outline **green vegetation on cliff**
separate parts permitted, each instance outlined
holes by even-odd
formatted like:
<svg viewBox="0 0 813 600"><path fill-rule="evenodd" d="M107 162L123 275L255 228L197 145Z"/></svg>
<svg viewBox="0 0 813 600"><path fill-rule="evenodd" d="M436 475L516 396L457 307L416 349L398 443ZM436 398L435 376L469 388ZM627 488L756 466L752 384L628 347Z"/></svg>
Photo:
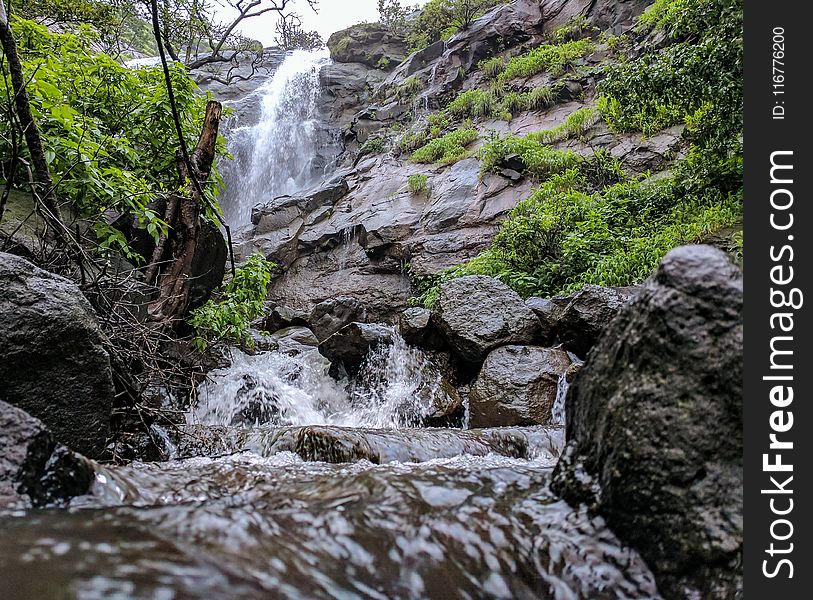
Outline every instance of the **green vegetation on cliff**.
<svg viewBox="0 0 813 600"><path fill-rule="evenodd" d="M480 152L484 172L497 168L510 155L519 155L527 174L542 182L539 188L510 213L490 247L475 258L436 277L421 280L416 287L419 302L430 306L437 297L440 282L473 273L498 277L525 296L570 293L588 284L625 286L644 280L668 251L678 245L700 241L716 231L739 223L742 215L742 0L658 0L639 20L636 33L641 48L637 54L605 68L599 87L598 110L589 107L575 112L556 129L521 136L496 136ZM613 131L650 135L673 125L684 124L685 155L663 177L625 177L616 161L601 153L590 159L565 150L555 150L547 144L584 136L601 116ZM561 70L589 52L590 40L572 40L560 45L545 45L509 62L495 59L480 65L483 71L500 82L542 71ZM650 43L657 35L667 38L663 50ZM568 47L568 52L550 49Z"/></svg>

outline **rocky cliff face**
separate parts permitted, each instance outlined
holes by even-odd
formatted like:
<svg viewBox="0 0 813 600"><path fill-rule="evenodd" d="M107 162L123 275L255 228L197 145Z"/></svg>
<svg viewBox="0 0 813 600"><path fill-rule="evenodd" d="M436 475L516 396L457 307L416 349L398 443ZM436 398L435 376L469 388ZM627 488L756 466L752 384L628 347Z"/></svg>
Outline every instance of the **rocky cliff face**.
<svg viewBox="0 0 813 600"><path fill-rule="evenodd" d="M550 0L519 0L500 5L446 42L438 42L397 62L406 51L402 42L374 26L358 26L336 34L330 40L333 62L321 70L323 112L328 126L340 133L345 150L320 186L291 198L258 198L250 226L241 233L243 255L259 250L282 266L282 276L273 285L270 298L276 303L308 312L317 304L335 296L351 296L365 302L371 320L394 322L412 294L411 278L433 275L473 257L489 244L505 215L530 193L538 183L520 173L521 166L508 164L498 173L483 173L475 151L494 133L522 135L557 127L576 110L594 105L597 69L613 59L612 52L598 32L621 33L644 8L647 1L605 2ZM510 83L517 93L548 85L558 90L558 97L546 108L517 111L509 121L484 116L473 123L480 137L469 148L469 157L451 164L420 164L409 160L409 150L399 149L399 139L462 91L489 87L481 65L485 59L521 55L576 18L595 39L594 50L559 75L544 73ZM589 126L581 135L552 143L553 148L572 150L587 157L602 148L618 159L628 173L666 170L683 149L678 127L643 140L639 135L613 135L602 122ZM426 186L417 191L407 183L412 176L426 177Z"/></svg>

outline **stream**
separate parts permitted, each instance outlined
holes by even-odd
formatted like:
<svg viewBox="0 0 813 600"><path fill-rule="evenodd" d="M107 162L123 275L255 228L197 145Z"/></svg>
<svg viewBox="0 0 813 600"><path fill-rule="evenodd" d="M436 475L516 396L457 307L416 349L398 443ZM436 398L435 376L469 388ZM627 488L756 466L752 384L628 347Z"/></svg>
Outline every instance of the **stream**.
<svg viewBox="0 0 813 600"><path fill-rule="evenodd" d="M168 460L117 467L99 465L91 494L74 499L70 507L0 513L0 599L28 600L91 599L421 598L626 599L658 597L652 573L636 552L623 546L600 518L570 507L548 490L548 480L564 444L563 419L567 382L560 382L553 426L483 430L439 429L419 427L443 393L440 374L427 357L395 336L392 344L373 352L355 381L334 381L317 349L292 352L282 350L250 356L234 350L231 367L211 373L177 431L160 431ZM260 194L291 194L312 182L316 168L308 163L309 149L316 143L313 104L318 88L318 65L327 60L323 54L294 53L261 89L263 108L260 124L236 129L235 164L226 173L229 192L223 206L232 217L244 219Z"/></svg>

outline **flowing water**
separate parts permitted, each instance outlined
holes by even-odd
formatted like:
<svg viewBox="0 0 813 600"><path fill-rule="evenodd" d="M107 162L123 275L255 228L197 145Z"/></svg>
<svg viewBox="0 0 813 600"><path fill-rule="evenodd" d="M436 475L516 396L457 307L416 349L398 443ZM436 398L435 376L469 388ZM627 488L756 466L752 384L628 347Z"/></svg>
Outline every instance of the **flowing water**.
<svg viewBox="0 0 813 600"><path fill-rule="evenodd" d="M328 364L315 349L288 349L251 356L234 350L232 367L214 372L199 389L198 400L176 429L151 428L169 460L118 467L98 466L92 493L73 500L71 507L0 513L0 600L126 599L423 598L633 599L658 597L652 575L637 554L621 545L601 519L568 506L549 491L548 480L562 447L567 379L560 379L552 427L475 430L418 428L428 417L454 402L433 362L395 336L395 341L372 352L355 380L337 382L328 375ZM318 142L318 67L327 60L324 54L293 53L262 89L263 107L259 124L231 129L230 144L237 159L225 170L229 187L224 205L231 218L246 221L253 203L279 194L293 194L311 184L318 168L310 159Z"/></svg>
<svg viewBox="0 0 813 600"><path fill-rule="evenodd" d="M187 598L552 598L556 599L657 598L652 573L634 552L622 546L601 519L570 507L548 491L548 479L563 444L562 427L504 428L477 431L409 428L410 418L427 410L421 392L437 384L432 365L420 352L397 340L373 353L355 385L329 379L324 361L312 354L276 352L252 356L236 353L232 367L217 372L201 386L199 404L189 412L186 432L170 441L176 460L99 468L92 494L75 499L70 508L0 514L0 599Z"/></svg>
<svg viewBox="0 0 813 600"><path fill-rule="evenodd" d="M221 169L225 185L221 204L228 221L234 225L249 223L252 208L260 202L301 191L319 180L338 149L334 147L319 110L320 89L319 72L330 60L328 50L312 52L297 50L288 55L273 76L253 93L259 96L261 109L258 122L250 124L234 123L227 124L228 148L235 160L223 162Z"/></svg>

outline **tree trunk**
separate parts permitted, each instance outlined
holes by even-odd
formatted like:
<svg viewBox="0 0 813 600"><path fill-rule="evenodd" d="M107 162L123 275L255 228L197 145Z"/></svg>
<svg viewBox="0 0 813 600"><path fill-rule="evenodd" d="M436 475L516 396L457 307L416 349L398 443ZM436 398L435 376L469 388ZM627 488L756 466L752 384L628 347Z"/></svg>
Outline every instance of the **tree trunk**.
<svg viewBox="0 0 813 600"><path fill-rule="evenodd" d="M170 227L169 236L164 246L170 254L168 268L158 279L159 296L150 306L150 314L157 321L172 321L183 317L188 306L193 260L196 252L200 228L201 210L203 202L201 191L210 173L215 155L215 148L222 111L221 103L211 100L207 105L203 128L197 144L190 156L190 165L193 172L189 173L185 161L180 161L179 169L183 180L189 180L185 191L179 192L167 202L168 207L173 207L172 214L166 215Z"/></svg>
<svg viewBox="0 0 813 600"><path fill-rule="evenodd" d="M31 158L34 176L41 189L41 193L37 194L47 212L46 217L53 224L59 236L63 236L62 218L38 128L31 111L22 67L17 50L17 46L10 26L3 0L0 0L0 42L7 58L14 94L14 98L17 114Z"/></svg>

